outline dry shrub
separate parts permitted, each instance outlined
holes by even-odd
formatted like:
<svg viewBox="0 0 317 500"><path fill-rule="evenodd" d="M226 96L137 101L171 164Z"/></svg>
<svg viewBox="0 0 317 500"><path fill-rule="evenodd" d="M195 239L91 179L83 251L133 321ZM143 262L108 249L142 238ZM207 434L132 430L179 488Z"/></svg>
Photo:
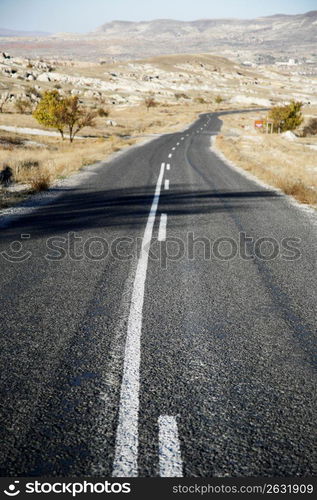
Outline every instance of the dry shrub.
<svg viewBox="0 0 317 500"><path fill-rule="evenodd" d="M30 185L31 191L35 193L47 190L49 188L51 183L49 174L47 173L42 172L30 179Z"/></svg>
<svg viewBox="0 0 317 500"><path fill-rule="evenodd" d="M17 136L1 135L0 138L0 144L2 145L6 145L6 144L14 146L19 146L24 144L24 143L23 139Z"/></svg>
<svg viewBox="0 0 317 500"><path fill-rule="evenodd" d="M108 109L103 109L105 108L100 107L97 111L98 116L101 117L108 117L109 115L110 114Z"/></svg>
<svg viewBox="0 0 317 500"><path fill-rule="evenodd" d="M317 118L311 118L309 122L304 128L303 131L303 135L304 137L309 136L313 136L317 135Z"/></svg>
<svg viewBox="0 0 317 500"><path fill-rule="evenodd" d="M182 99L189 99L189 96L184 93L175 93L175 95L174 93L175 97L177 100Z"/></svg>
<svg viewBox="0 0 317 500"><path fill-rule="evenodd" d="M194 100L195 103L200 104L205 104L206 102L204 98L202 97L196 97Z"/></svg>
<svg viewBox="0 0 317 500"><path fill-rule="evenodd" d="M150 97L145 98L144 103L147 109L148 110L157 106L158 106L158 104L155 100L153 96L148 96Z"/></svg>
<svg viewBox="0 0 317 500"><path fill-rule="evenodd" d="M30 112L31 107L31 103L28 100L24 99L17 99L15 103L15 107L18 113L23 114Z"/></svg>
<svg viewBox="0 0 317 500"><path fill-rule="evenodd" d="M291 195L299 201L304 203L313 204L311 205L317 204L317 191L304 184L300 181L293 181L279 178L277 181L277 186L284 192L288 195Z"/></svg>
<svg viewBox="0 0 317 500"><path fill-rule="evenodd" d="M35 160L24 160L20 161L18 165L17 165L19 169L23 169L38 168L40 165L39 161Z"/></svg>
<svg viewBox="0 0 317 500"><path fill-rule="evenodd" d="M163 125L163 122L160 120L156 120L154 121L149 123L148 126L149 127L153 127L157 126L159 127Z"/></svg>

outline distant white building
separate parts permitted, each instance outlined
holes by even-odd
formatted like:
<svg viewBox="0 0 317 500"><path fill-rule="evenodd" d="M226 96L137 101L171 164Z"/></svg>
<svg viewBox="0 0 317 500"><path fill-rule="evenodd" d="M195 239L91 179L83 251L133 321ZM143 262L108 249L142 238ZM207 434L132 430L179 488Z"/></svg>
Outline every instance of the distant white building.
<svg viewBox="0 0 317 500"><path fill-rule="evenodd" d="M291 58L287 61L277 61L276 60L275 65L280 66L296 66L298 64L298 60L294 59L295 58Z"/></svg>

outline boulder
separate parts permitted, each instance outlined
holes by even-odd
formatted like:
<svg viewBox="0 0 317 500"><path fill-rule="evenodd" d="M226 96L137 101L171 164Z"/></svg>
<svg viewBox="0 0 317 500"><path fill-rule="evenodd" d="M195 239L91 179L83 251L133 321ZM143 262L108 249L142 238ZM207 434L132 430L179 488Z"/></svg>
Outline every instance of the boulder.
<svg viewBox="0 0 317 500"><path fill-rule="evenodd" d="M113 127L117 126L117 122L114 120L108 119L110 120L106 120L106 125L111 126L115 126Z"/></svg>
<svg viewBox="0 0 317 500"><path fill-rule="evenodd" d="M37 80L43 82L49 82L51 81L50 77L47 73L43 73L38 76Z"/></svg>
<svg viewBox="0 0 317 500"><path fill-rule="evenodd" d="M101 97L101 96L100 92L95 91L91 90L88 90L87 92L86 90L84 94L85 98L89 98L93 99L95 98L97 99Z"/></svg>
<svg viewBox="0 0 317 500"><path fill-rule="evenodd" d="M288 140L289 140L293 141L297 139L297 137L293 132L289 130L290 131L287 131L281 134L282 137Z"/></svg>

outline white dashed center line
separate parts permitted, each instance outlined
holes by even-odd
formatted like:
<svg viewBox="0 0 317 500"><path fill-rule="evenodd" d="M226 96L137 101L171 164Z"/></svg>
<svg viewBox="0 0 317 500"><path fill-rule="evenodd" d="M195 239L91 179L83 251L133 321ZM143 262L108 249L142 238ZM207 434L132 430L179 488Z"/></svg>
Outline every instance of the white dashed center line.
<svg viewBox="0 0 317 500"><path fill-rule="evenodd" d="M178 142L177 145L178 146L181 144Z"/></svg>
<svg viewBox="0 0 317 500"><path fill-rule="evenodd" d="M169 153L168 158L172 158L172 154L170 154Z"/></svg>
<svg viewBox="0 0 317 500"><path fill-rule="evenodd" d="M128 323L124 360L123 375L121 387L118 424L116 436L115 455L113 469L113 477L138 477L138 425L139 403L140 369L141 351L140 347L142 323L142 314L144 298L144 293L148 262L149 253L148 252L152 237L154 224L157 211L165 167L165 163L162 163L160 173L157 182L155 191L142 242L141 250L136 271L133 287Z"/></svg>
<svg viewBox="0 0 317 500"><path fill-rule="evenodd" d="M174 152L176 148L174 147L172 149Z"/></svg>
<svg viewBox="0 0 317 500"><path fill-rule="evenodd" d="M170 164L167 164L166 167L167 170L170 170Z"/></svg>
<svg viewBox="0 0 317 500"><path fill-rule="evenodd" d="M167 218L167 214L161 214L160 221L158 236L158 241L165 241L166 239L166 232Z"/></svg>
<svg viewBox="0 0 317 500"><path fill-rule="evenodd" d="M176 418L172 416L160 416L158 420L159 430L159 461L160 477L183 477L183 466L181 456Z"/></svg>
<svg viewBox="0 0 317 500"><path fill-rule="evenodd" d="M167 179L165 179L164 188L165 190L169 190L169 180Z"/></svg>

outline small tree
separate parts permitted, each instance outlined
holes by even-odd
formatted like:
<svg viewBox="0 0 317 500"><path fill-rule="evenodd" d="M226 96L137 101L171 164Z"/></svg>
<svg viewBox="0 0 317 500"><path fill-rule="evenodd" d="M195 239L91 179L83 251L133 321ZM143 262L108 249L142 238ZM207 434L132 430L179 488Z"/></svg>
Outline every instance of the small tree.
<svg viewBox="0 0 317 500"><path fill-rule="evenodd" d="M151 107L155 107L157 106L157 102L155 100L153 96L148 96L150 97L145 98L144 103L147 109L148 112Z"/></svg>
<svg viewBox="0 0 317 500"><path fill-rule="evenodd" d="M57 90L45 92L45 93L33 114L33 115L41 124L58 130L64 139L64 130L67 129L70 142L73 142L74 137L80 130L86 126L93 126L96 114L81 107L77 96L62 98Z"/></svg>
<svg viewBox="0 0 317 500"><path fill-rule="evenodd" d="M268 116L269 120L273 122L273 131L279 131L284 132L289 130L293 130L299 127L303 121L303 117L301 111L303 104L302 102L292 100L289 105L281 106L277 106L272 108Z"/></svg>
<svg viewBox="0 0 317 500"><path fill-rule="evenodd" d="M57 90L51 91L46 91L43 96L41 100L33 113L34 118L41 124L47 127L54 128L60 132L62 139L64 138L64 132L65 124L62 120L62 111L63 105L61 97Z"/></svg>
<svg viewBox="0 0 317 500"><path fill-rule="evenodd" d="M223 102L223 98L219 95L217 95L215 99L216 104L221 104Z"/></svg>
<svg viewBox="0 0 317 500"><path fill-rule="evenodd" d="M72 142L77 133L83 128L87 126L94 126L94 120L96 116L95 112L86 110L80 106L78 96L72 97L67 97L62 100L62 109L61 116L62 122L68 130L70 142Z"/></svg>

